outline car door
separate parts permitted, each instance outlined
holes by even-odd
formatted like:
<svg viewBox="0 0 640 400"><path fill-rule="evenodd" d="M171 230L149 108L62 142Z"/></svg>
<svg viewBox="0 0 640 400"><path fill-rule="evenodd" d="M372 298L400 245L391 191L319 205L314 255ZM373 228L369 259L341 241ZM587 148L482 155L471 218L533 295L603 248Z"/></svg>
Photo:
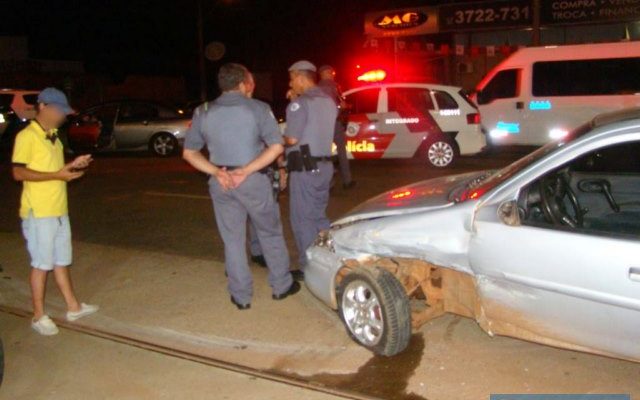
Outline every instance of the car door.
<svg viewBox="0 0 640 400"><path fill-rule="evenodd" d="M491 143L496 145L529 144L532 134L527 132L539 132L535 129L525 129L524 125L529 113L525 105L527 98L524 86L524 71L521 67L503 70L498 72L476 96L477 103L482 119L482 123Z"/></svg>
<svg viewBox="0 0 640 400"><path fill-rule="evenodd" d="M388 157L407 158L414 156L423 142L437 138L442 138L442 132L438 124L431 114L436 109L429 88L413 87L386 87L381 95L383 107L380 120L380 131L395 135L395 139L392 144L387 150Z"/></svg>
<svg viewBox="0 0 640 400"><path fill-rule="evenodd" d="M393 139L394 135L385 134L379 131L380 116L379 111L380 91L380 87L373 87L354 91L345 95L345 100L347 113L346 144L348 157L356 159L375 159L382 158L387 148Z"/></svg>
<svg viewBox="0 0 640 400"><path fill-rule="evenodd" d="M522 209L522 196L530 197L533 190L550 171L545 171L523 187L512 189L506 195L487 202L477 211L469 251L470 263L475 273L488 329L500 334L510 335L548 344L628 358L640 359L640 347L637 343L640 331L640 212L636 213L635 232L623 232L614 225L604 229L560 227L544 221L535 221L531 211L528 217ZM520 210L514 224L514 201L519 197ZM640 202L640 189L629 195ZM635 187L640 188L640 173L635 178ZM633 143L637 144L640 135L636 134ZM627 146L631 143L625 141L618 146Z"/></svg>
<svg viewBox="0 0 640 400"><path fill-rule="evenodd" d="M141 102L123 102L114 131L116 143L118 148L135 148L147 145L152 134L154 133L150 123L158 119L158 110L155 105Z"/></svg>
<svg viewBox="0 0 640 400"><path fill-rule="evenodd" d="M90 108L74 119L69 130L69 140L72 145L79 148L108 148L112 141L112 135L115 121L117 117L118 107L118 103L109 103Z"/></svg>

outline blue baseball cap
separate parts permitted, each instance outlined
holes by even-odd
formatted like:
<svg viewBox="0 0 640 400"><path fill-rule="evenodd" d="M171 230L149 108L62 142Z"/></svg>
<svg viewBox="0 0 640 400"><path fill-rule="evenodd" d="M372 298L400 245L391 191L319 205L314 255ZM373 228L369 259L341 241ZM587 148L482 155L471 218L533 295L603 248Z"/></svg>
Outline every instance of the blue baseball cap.
<svg viewBox="0 0 640 400"><path fill-rule="evenodd" d="M46 88L39 93L37 101L44 104L54 106L67 116L75 112L69 104L66 96L63 92L58 89L51 87L48 88Z"/></svg>

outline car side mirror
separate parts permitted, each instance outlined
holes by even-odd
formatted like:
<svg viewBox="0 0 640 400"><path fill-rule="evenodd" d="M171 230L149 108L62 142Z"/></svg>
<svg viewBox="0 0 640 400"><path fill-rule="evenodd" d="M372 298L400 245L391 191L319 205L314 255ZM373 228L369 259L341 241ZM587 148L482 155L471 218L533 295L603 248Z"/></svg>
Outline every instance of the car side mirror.
<svg viewBox="0 0 640 400"><path fill-rule="evenodd" d="M508 201L501 204L498 209L498 216L501 221L505 224L509 226L521 226L521 220L520 213L516 200L511 200L513 201Z"/></svg>

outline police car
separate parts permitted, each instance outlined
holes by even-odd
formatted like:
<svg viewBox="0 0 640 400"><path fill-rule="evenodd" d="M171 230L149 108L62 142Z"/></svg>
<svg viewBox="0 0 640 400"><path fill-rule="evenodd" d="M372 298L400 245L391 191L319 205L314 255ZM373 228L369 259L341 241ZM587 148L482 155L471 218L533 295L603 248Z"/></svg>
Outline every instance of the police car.
<svg viewBox="0 0 640 400"><path fill-rule="evenodd" d="M344 92L346 104L343 116L347 125L346 131L348 156L353 159L410 158L416 156L423 157L429 166L441 168L450 166L459 155L479 153L486 145L486 140L480 126L480 116L477 109L467 98L459 87L417 83L386 83L358 87Z"/></svg>

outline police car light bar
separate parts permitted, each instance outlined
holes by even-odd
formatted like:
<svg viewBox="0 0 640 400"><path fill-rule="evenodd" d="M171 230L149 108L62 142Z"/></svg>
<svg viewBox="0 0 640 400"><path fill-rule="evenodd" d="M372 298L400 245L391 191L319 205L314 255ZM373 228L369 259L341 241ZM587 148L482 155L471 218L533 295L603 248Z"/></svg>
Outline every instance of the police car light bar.
<svg viewBox="0 0 640 400"><path fill-rule="evenodd" d="M384 70L378 69L379 70L375 70L369 71L361 75L357 78L358 81L367 82L378 82L382 81L386 78L387 74Z"/></svg>

